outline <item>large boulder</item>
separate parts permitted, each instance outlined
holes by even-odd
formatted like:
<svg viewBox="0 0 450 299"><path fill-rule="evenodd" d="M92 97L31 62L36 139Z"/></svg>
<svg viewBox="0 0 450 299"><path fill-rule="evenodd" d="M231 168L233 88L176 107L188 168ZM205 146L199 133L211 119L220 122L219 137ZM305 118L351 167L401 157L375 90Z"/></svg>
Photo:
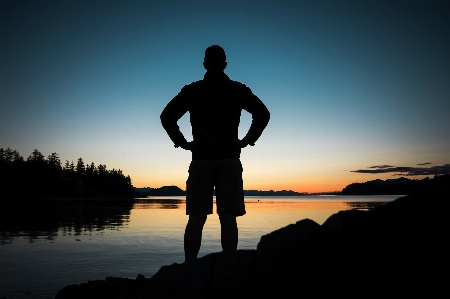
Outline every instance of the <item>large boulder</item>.
<svg viewBox="0 0 450 299"><path fill-rule="evenodd" d="M309 219L304 219L263 236L257 246L257 253L255 278L254 283L254 292L259 297L266 295L274 296L278 297L290 294L297 289L300 284L304 288L311 287L311 283L318 278L320 271L320 256L319 252L323 231L320 225Z"/></svg>
<svg viewBox="0 0 450 299"><path fill-rule="evenodd" d="M341 284L351 281L353 285L366 285L370 283L379 282L373 290L382 294L389 293L405 294L410 293L425 292L429 295L442 289L442 276L437 270L447 258L449 248L446 239L448 224L448 212L442 208L447 199L439 196L403 196L385 205L369 211L341 211L329 217L321 227L337 237L324 246L328 251L332 251L341 258L333 258L333 267L329 269L329 273L334 273L339 279L334 281Z"/></svg>

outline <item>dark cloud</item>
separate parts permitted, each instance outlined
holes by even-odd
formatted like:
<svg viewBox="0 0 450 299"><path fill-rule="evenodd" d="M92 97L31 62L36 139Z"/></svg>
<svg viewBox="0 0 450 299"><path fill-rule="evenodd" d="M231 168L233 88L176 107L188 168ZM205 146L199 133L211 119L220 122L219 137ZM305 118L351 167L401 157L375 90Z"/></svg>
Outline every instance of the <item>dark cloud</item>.
<svg viewBox="0 0 450 299"><path fill-rule="evenodd" d="M376 168L380 169L391 168L395 166L387 165L380 165L376 166L372 166L367 168Z"/></svg>
<svg viewBox="0 0 450 299"><path fill-rule="evenodd" d="M366 169L354 170L350 172L375 174L382 173L394 173L394 176L400 176L398 175L407 176L429 175L444 174L450 173L450 164L446 164L441 166L425 167L398 167L387 165L374 166L368 167L372 169ZM428 163L418 164L419 165L427 165L432 163L426 162Z"/></svg>
<svg viewBox="0 0 450 299"><path fill-rule="evenodd" d="M424 163L420 163L416 165L429 165L433 163L429 162L426 162Z"/></svg>

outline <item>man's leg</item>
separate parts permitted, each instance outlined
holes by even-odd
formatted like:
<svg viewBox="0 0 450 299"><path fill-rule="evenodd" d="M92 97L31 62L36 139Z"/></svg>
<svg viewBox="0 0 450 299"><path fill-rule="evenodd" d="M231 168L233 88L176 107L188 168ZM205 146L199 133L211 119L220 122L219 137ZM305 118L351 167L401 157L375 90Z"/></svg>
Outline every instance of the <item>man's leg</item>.
<svg viewBox="0 0 450 299"><path fill-rule="evenodd" d="M197 216L199 215L190 215L187 225L185 230L184 241L185 261L190 260L196 258L200 249L202 236L202 230L207 218L207 215Z"/></svg>
<svg viewBox="0 0 450 299"><path fill-rule="evenodd" d="M232 252L237 250L238 238L238 229L236 219L236 215L232 214L219 214L219 217L221 225L221 240L222 248L224 252Z"/></svg>

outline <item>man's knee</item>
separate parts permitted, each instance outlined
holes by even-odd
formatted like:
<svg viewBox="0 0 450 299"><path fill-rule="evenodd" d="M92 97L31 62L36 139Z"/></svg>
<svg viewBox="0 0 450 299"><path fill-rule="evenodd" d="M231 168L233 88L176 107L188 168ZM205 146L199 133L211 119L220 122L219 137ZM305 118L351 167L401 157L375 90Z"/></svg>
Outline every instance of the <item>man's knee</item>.
<svg viewBox="0 0 450 299"><path fill-rule="evenodd" d="M236 215L234 214L219 214L219 219L222 226L226 225L227 226L232 225L236 225Z"/></svg>
<svg viewBox="0 0 450 299"><path fill-rule="evenodd" d="M189 217L188 224L196 226L202 226L205 224L207 217L207 215L189 215Z"/></svg>

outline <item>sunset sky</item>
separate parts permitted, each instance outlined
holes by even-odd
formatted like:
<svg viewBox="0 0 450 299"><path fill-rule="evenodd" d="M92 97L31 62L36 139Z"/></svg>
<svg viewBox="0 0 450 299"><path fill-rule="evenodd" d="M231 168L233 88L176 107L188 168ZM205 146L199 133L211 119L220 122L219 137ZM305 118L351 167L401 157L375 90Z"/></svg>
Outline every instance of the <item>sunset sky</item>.
<svg viewBox="0 0 450 299"><path fill-rule="evenodd" d="M407 176L413 180L450 171L450 5L447 1L164 1L10 1L0 0L0 147L15 149L26 159L35 148L47 156L56 151L64 163L82 157L85 163L105 164L108 169L120 169L132 178L134 187L156 187L176 185L184 189L191 152L175 148L160 123L159 116L164 107L185 85L202 78L205 71L202 64L205 49L212 44L219 44L226 50L228 66L225 72L231 79L245 83L266 105L271 113L271 120L255 146L244 148L241 158L244 169L244 188L248 189L311 192L340 190L350 183ZM239 137L244 137L252 118L243 111ZM187 114L178 122L187 139L191 140L189 120Z"/></svg>

